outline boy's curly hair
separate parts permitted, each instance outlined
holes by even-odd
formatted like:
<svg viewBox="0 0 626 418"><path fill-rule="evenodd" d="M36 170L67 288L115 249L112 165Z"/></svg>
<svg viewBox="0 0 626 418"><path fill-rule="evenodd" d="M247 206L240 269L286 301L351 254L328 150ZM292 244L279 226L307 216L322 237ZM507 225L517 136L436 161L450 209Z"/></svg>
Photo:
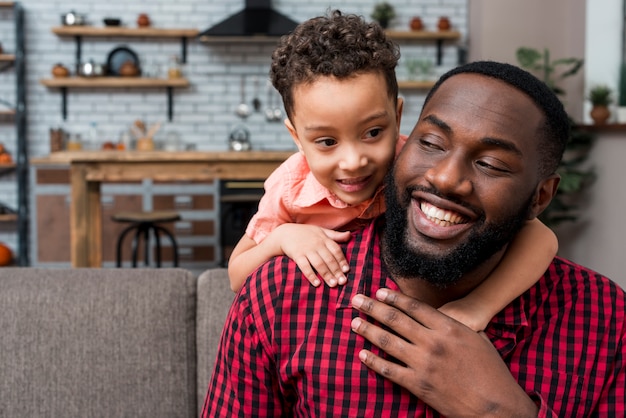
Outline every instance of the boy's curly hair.
<svg viewBox="0 0 626 418"><path fill-rule="evenodd" d="M332 76L342 79L365 73L381 73L385 77L388 96L397 101L398 89L395 71L400 55L398 46L387 37L379 24L366 22L361 16L350 14L342 14L338 9L324 15L310 19L297 26L293 32L282 37L272 56L270 76L273 85L281 95L288 118L293 115L293 89L297 84L314 82L319 76Z"/></svg>

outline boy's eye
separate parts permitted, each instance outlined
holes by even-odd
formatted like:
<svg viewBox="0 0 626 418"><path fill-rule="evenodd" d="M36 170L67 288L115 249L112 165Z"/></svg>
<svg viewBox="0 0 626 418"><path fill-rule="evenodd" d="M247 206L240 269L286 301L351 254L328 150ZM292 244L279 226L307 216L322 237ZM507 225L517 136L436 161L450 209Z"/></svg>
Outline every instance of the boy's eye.
<svg viewBox="0 0 626 418"><path fill-rule="evenodd" d="M323 138L315 141L316 144L323 147L330 147L336 144L338 142L334 139L330 138Z"/></svg>
<svg viewBox="0 0 626 418"><path fill-rule="evenodd" d="M378 136L379 136L382 131L382 129L380 128L374 128L367 132L366 136L370 138L374 138Z"/></svg>

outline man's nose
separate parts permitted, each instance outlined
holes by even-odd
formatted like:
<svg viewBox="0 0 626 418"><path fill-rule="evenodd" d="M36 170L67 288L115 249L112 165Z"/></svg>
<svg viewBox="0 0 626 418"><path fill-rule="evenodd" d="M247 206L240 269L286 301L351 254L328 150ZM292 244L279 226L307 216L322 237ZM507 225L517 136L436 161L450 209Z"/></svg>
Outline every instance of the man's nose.
<svg viewBox="0 0 626 418"><path fill-rule="evenodd" d="M425 179L431 184L440 192L445 195L467 196L473 191L473 184L471 178L471 166L458 156L448 155L429 168L425 174Z"/></svg>

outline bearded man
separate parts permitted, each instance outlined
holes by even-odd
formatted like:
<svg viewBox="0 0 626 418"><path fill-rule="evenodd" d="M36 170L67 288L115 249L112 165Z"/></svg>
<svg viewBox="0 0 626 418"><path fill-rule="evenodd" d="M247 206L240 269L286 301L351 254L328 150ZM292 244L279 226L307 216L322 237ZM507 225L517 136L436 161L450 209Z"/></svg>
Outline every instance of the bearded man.
<svg viewBox="0 0 626 418"><path fill-rule="evenodd" d="M463 297L481 284L502 258L506 248L525 221L539 215L555 195L559 180L556 170L569 135L569 121L559 100L544 83L517 67L493 62L475 62L453 69L441 77L426 99L418 121L387 179L387 213L353 236L343 247L351 268L346 285L333 288L308 286L293 260L280 256L258 268L238 293L227 319L202 416L504 416L624 416L626 412L626 293L615 284L598 273L556 256L541 280L495 316L483 333L476 333L436 309L446 303Z"/></svg>

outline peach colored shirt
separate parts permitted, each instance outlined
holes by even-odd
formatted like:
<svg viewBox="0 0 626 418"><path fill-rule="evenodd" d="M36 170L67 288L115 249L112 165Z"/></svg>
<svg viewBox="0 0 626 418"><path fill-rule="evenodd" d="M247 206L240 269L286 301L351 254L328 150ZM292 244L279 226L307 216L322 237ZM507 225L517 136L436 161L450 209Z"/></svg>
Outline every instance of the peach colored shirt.
<svg viewBox="0 0 626 418"><path fill-rule="evenodd" d="M354 230L381 214L385 211L383 185L380 185L373 197L355 206L351 206L342 201L317 181L311 172L303 154L299 152L291 156L274 171L264 183L265 193L259 203L258 211L251 219L246 229L246 235L252 239L258 244L274 229L281 224L288 223L310 224L334 230ZM408 137L401 135L397 143L396 150L397 155Z"/></svg>

